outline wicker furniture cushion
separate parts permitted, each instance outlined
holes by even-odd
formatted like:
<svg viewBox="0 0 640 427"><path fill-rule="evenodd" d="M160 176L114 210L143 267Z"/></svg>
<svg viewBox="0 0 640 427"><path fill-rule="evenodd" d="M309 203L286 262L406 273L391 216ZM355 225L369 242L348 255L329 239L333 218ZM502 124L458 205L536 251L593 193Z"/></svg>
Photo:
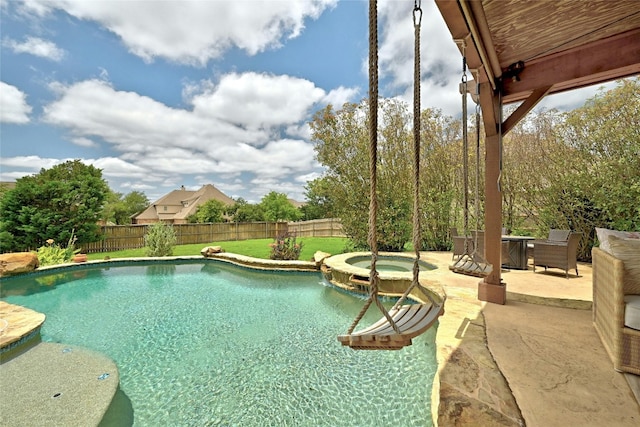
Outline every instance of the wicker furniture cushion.
<svg viewBox="0 0 640 427"><path fill-rule="evenodd" d="M624 282L624 294L640 294L640 239L623 239L612 235L608 237L608 242L613 255L617 258L623 261L625 273Z"/></svg>
<svg viewBox="0 0 640 427"><path fill-rule="evenodd" d="M633 232L612 230L603 228L596 228L596 233L598 238L600 250L601 249L611 254L612 254L608 240L609 236L615 236L619 238L628 239L636 239L640 240L640 232Z"/></svg>
<svg viewBox="0 0 640 427"><path fill-rule="evenodd" d="M640 330L640 295L627 295L624 297L625 305L625 318L624 322L625 326L633 329Z"/></svg>

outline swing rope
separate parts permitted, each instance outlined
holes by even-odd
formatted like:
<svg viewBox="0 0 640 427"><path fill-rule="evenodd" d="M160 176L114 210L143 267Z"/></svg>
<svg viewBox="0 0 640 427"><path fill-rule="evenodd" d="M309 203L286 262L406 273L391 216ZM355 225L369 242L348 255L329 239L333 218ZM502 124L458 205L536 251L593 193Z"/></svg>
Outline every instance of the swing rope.
<svg viewBox="0 0 640 427"><path fill-rule="evenodd" d="M393 306L392 310L398 309L403 303L414 288L419 287L422 292L429 300L432 304L436 303L429 292L425 290L419 282L420 250L422 246L421 239L421 224L420 220L421 216L420 205L420 163L421 119L421 97L420 93L421 75L420 64L421 60L420 55L420 36L422 13L421 4L421 0L415 0L413 13L414 35L414 66L413 139L414 166L413 183L413 222L412 239L415 255L413 265L412 283L405 291L401 297Z"/></svg>
<svg viewBox="0 0 640 427"><path fill-rule="evenodd" d="M415 39L414 90L414 201L413 224L413 242L416 255L414 261L412 283L388 312L378 298L379 276L376 266L378 255L376 226L377 214L377 112L378 108L377 95L377 7L376 0L371 0L369 4L370 46L369 64L370 68L369 112L370 196L369 232L368 236L372 255L370 273L369 296L363 307L350 327L346 335L338 337L339 341L355 349L383 349L396 350L411 344L411 339L427 330L443 312L443 302L437 303L432 295L419 282L419 267L421 242L419 198L420 158L420 49L420 29L422 14L419 0L415 0L413 14ZM384 316L380 321L354 336L353 331L374 300ZM401 305L417 286L427 298L430 304ZM399 321L404 329L400 332ZM396 336L390 334L392 329Z"/></svg>
<svg viewBox="0 0 640 427"><path fill-rule="evenodd" d="M476 149L475 194L474 202L475 208L475 230L473 250L469 251L467 238L468 234L469 214L469 201L468 203L469 191L469 167L468 156L469 152L468 135L468 111L467 104L468 88L467 73L466 50L466 43L464 39L460 41L463 61L461 85L462 99L462 126L463 166L464 204L463 208L464 222L464 253L454 264L450 266L450 270L460 273L483 276L489 275L493 268L479 252L479 242L478 235L480 211L479 200L480 165L480 128L479 101L476 105ZM479 85L476 80L476 91L479 100Z"/></svg>
<svg viewBox="0 0 640 427"><path fill-rule="evenodd" d="M370 183L370 194L368 242L371 250L371 258L369 292L369 297L358 315L348 330L347 335L351 334L370 306L374 301L396 333L400 334L398 327L378 297L379 275L376 267L378 255L377 238L377 162L378 122L378 62L377 13L377 0L370 0L369 5L369 129L369 161Z"/></svg>

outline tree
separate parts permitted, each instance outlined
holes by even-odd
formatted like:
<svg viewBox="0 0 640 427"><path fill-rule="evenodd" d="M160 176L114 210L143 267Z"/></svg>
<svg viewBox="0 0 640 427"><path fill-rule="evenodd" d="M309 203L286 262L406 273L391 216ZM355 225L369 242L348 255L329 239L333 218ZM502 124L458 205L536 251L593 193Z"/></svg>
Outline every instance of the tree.
<svg viewBox="0 0 640 427"><path fill-rule="evenodd" d="M563 114L552 110L533 114L515 128L505 141L505 168L503 175L506 218L516 224L517 211L524 212L527 219L532 220L538 236L546 236L550 228L573 229L584 233L577 256L582 260L588 260L595 237L595 227L640 231L640 120L640 78L621 80L616 88L607 92L600 92L581 107Z"/></svg>
<svg viewBox="0 0 640 427"><path fill-rule="evenodd" d="M223 222L224 218L225 207L224 203L216 199L210 199L198 207L197 210L193 216L189 218L190 222L204 223L208 223Z"/></svg>
<svg viewBox="0 0 640 427"><path fill-rule="evenodd" d="M346 104L337 112L330 106L316 113L310 125L318 159L327 169L326 186L345 231L356 248L368 248L368 221L370 185L367 103ZM378 143L377 225L376 236L378 248L382 250L402 251L412 235L413 193L413 138L411 133L413 118L406 104L398 100L381 100L380 105L381 116ZM422 112L420 198L423 230L422 247L433 249L449 248L448 233L459 189L455 180L456 169L451 162L459 158L456 147L459 124L437 110L426 110Z"/></svg>
<svg viewBox="0 0 640 427"><path fill-rule="evenodd" d="M332 197L332 187L330 179L327 177L323 177L310 181L309 181L305 187L305 195L308 202L300 208L303 214L304 220L308 220L328 218L332 218L336 216L336 210L335 203Z"/></svg>
<svg viewBox="0 0 640 427"><path fill-rule="evenodd" d="M116 214L116 224L120 225L123 224L130 224L132 216L145 210L150 204L149 200L143 192L137 191L133 191L126 194L122 200L123 209Z"/></svg>
<svg viewBox="0 0 640 427"><path fill-rule="evenodd" d="M462 162L461 125L460 121L444 115L437 109L425 109L421 113L420 199L421 223L422 237L421 235L422 250L450 250L450 227L457 223L463 205L464 187L462 179ZM475 144L472 130L469 134L469 143L470 151L474 152L472 148ZM475 175L470 171L469 189L474 188L475 182ZM469 165L475 164L472 154ZM470 217L476 214L470 210Z"/></svg>
<svg viewBox="0 0 640 427"><path fill-rule="evenodd" d="M301 213L287 198L286 194L273 191L262 197L260 205L264 213L264 218L268 221L298 221L301 217Z"/></svg>
<svg viewBox="0 0 640 427"><path fill-rule="evenodd" d="M8 251L34 249L42 245L46 240L51 239L57 242L68 242L73 232L78 237L77 245L98 240L101 236L98 224L102 211L103 205L109 190L107 184L102 178L101 170L84 164L78 160L63 163L48 169L42 169L38 174L17 179L15 188L7 192L0 202L0 231L2 238L2 251Z"/></svg>
<svg viewBox="0 0 640 427"><path fill-rule="evenodd" d="M261 205L251 204L242 198L238 198L232 206L226 208L226 212L229 217L231 217L233 222L254 222L265 221L264 214Z"/></svg>
<svg viewBox="0 0 640 427"><path fill-rule="evenodd" d="M112 222L118 225L131 224L131 216L142 211L148 207L149 201L144 193L137 191L133 191L124 196L120 193L110 191L103 211L103 219L108 222Z"/></svg>

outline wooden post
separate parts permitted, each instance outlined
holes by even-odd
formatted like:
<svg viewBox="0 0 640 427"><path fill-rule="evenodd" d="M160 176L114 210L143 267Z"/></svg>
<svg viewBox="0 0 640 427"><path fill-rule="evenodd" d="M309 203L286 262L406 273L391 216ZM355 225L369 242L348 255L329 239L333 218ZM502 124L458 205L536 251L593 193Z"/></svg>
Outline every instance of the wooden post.
<svg viewBox="0 0 640 427"><path fill-rule="evenodd" d="M506 303L506 284L501 281L501 246L502 212L502 193L499 185L501 162L501 128L500 124L502 119L501 111L502 107L498 94L492 91L488 83L483 83L480 88L480 101L482 109L486 135L485 144L485 228L484 251L486 261L492 265L492 272L478 284L478 300L501 304Z"/></svg>

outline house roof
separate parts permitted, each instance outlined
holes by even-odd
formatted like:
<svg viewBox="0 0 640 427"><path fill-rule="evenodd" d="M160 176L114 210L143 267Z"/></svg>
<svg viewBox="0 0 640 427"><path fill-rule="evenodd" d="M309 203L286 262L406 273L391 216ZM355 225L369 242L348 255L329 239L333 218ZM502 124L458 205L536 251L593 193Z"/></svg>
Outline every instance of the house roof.
<svg viewBox="0 0 640 427"><path fill-rule="evenodd" d="M208 201L214 199L219 201L226 205L231 205L235 203L234 200L227 196L211 184L207 184L197 191L189 198L182 200L182 203L184 207L179 213L175 215L176 220L177 218L184 219L193 214L194 214L199 206Z"/></svg>
<svg viewBox="0 0 640 427"><path fill-rule="evenodd" d="M146 210L135 216L136 220L165 219L184 219L196 212L197 208L202 204L212 199L216 199L227 205L235 204L234 200L227 196L211 184L206 184L196 191L187 190L183 187L180 189L172 191L151 204ZM159 207L163 207L174 208L165 213L158 210Z"/></svg>

